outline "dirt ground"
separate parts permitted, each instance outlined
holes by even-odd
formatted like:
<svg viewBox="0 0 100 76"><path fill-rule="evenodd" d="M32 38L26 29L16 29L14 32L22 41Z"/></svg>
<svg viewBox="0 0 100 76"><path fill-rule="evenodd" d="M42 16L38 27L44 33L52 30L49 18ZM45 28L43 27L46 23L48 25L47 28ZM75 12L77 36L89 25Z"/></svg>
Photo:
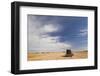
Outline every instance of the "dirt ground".
<svg viewBox="0 0 100 76"><path fill-rule="evenodd" d="M32 61L41 60L55 60L68 59L81 59L88 58L88 52L86 51L82 51L78 52L73 52L73 56L71 57L65 57L65 52L38 52L36 53L28 52L28 58L27 56L28 61Z"/></svg>

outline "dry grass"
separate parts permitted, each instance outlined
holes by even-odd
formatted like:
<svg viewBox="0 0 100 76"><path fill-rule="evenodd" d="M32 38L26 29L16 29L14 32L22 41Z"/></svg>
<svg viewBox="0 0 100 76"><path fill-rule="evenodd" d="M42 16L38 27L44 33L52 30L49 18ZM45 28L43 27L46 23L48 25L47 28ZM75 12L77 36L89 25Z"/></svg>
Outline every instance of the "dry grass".
<svg viewBox="0 0 100 76"><path fill-rule="evenodd" d="M28 55L28 61L42 60L55 60L68 59L81 59L88 58L88 52L86 51L81 51L79 52L73 52L74 55L71 57L64 57L65 53L66 52L45 52L35 53L29 52Z"/></svg>

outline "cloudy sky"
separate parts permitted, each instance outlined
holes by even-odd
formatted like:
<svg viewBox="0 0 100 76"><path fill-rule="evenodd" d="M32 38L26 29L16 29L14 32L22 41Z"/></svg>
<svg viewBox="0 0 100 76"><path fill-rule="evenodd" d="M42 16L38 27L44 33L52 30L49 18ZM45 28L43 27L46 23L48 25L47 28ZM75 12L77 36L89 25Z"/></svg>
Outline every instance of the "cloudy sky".
<svg viewBox="0 0 100 76"><path fill-rule="evenodd" d="M88 21L87 17L83 17L71 16L51 16L35 15L30 15L30 13L27 17L28 23L28 51L63 51L67 49L68 48L72 49L73 50L82 50L87 49L87 22L88 24L87 19Z"/></svg>

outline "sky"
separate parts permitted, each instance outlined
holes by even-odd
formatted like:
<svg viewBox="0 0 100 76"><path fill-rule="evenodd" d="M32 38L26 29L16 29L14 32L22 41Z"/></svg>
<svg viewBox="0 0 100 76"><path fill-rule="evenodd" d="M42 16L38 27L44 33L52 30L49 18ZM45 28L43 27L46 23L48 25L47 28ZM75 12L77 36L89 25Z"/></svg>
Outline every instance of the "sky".
<svg viewBox="0 0 100 76"><path fill-rule="evenodd" d="M70 16L59 16L43 15L33 15L29 14L28 16L27 14L27 23L28 21L27 25L28 29L27 33L28 37L28 51L34 51L32 52L39 51L49 51L53 52L58 51L63 51L67 49L72 49L74 51L88 50L87 49L88 40L87 42L88 32L87 34L88 30L88 18L86 17Z"/></svg>

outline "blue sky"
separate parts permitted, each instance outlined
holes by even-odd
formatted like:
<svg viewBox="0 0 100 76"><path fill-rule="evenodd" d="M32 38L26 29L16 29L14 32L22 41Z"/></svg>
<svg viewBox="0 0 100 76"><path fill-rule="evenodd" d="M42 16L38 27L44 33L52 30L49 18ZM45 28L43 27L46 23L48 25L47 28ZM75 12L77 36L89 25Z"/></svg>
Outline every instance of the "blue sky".
<svg viewBox="0 0 100 76"><path fill-rule="evenodd" d="M88 19L87 17L83 17L71 16L52 16L36 15L28 15L28 37L29 35L28 40L28 50L34 51L35 50L39 51L43 50L48 51L62 51L68 48L75 50L86 50L87 48L87 36Z"/></svg>

